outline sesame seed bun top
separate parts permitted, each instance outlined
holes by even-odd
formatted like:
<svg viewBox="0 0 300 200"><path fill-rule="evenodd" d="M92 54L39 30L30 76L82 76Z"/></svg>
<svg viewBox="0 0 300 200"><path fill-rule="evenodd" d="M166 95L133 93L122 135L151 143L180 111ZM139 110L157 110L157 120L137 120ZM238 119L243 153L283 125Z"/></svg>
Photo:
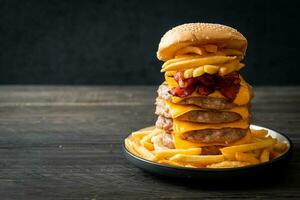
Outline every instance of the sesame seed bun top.
<svg viewBox="0 0 300 200"><path fill-rule="evenodd" d="M235 29L225 25L208 23L189 23L187 24L179 25L166 32L161 39L157 53L158 59L164 61L174 58L176 52L180 49L189 46L196 46L208 44L214 44L220 47L234 49L242 51L243 55L245 54L247 46L247 39L239 32Z"/></svg>

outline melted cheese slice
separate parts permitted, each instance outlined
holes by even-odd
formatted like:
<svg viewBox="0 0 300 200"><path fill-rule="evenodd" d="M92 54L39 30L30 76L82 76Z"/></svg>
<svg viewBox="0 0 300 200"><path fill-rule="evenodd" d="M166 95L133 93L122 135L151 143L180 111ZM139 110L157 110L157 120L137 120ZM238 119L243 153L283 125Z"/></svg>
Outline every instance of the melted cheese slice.
<svg viewBox="0 0 300 200"><path fill-rule="evenodd" d="M247 105L251 98L251 92L249 86L241 76L240 77L241 80L240 85L241 85L236 97L234 101L232 102L238 105ZM188 96L183 98L177 97L172 96L172 101L173 103L177 103L181 101L186 98L195 97L197 97L202 96L195 91L190 95ZM173 77L165 76L165 79L170 89L178 86L178 84L174 78ZM226 98L217 90L212 93L208 95L209 97L220 98Z"/></svg>
<svg viewBox="0 0 300 200"><path fill-rule="evenodd" d="M186 132L199 130L210 129L232 128L236 128L247 129L249 126L249 120L241 120L233 122L227 123L205 124L207 123L195 123L182 121L175 119L173 119L173 130L174 134L181 135L181 134Z"/></svg>
<svg viewBox="0 0 300 200"><path fill-rule="evenodd" d="M183 149L194 148L208 146L220 145L224 145L225 144L213 143L206 144L204 143L196 143L181 139L178 135L172 134L174 143L176 149ZM246 135L246 136L235 142L230 144L224 146L228 146L239 145L249 143L251 142L251 134L249 130Z"/></svg>
<svg viewBox="0 0 300 200"><path fill-rule="evenodd" d="M175 104L168 101L165 101L169 109L172 116L172 118L176 118L182 115L191 111L200 110L206 110L201 108L200 107L191 105ZM223 110L221 111L225 111L237 113L244 119L247 119L249 116L248 106L241 106L239 107L235 107L231 109Z"/></svg>

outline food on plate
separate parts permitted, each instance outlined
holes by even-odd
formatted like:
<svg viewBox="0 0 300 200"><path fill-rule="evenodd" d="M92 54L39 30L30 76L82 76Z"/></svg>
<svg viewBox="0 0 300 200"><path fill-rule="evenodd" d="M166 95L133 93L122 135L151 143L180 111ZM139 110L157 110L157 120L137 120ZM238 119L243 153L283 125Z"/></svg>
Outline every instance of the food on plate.
<svg viewBox="0 0 300 200"><path fill-rule="evenodd" d="M156 107L155 113L158 117L155 126L133 132L125 141L126 148L135 155L151 161L166 165L197 168L227 168L242 167L266 162L276 158L288 150L287 144L271 137L266 129L256 130L250 129L251 117L250 106L253 95L252 87L246 82L239 72L245 66L242 62L247 48L247 40L241 33L230 27L218 24L198 23L191 23L178 26L168 31L161 39L157 53L158 59L164 62L160 71L164 74L165 81L158 87L158 96L155 101Z"/></svg>
<svg viewBox="0 0 300 200"><path fill-rule="evenodd" d="M250 129L246 137L235 143L230 145L219 145L209 144L212 146L199 145L199 147L176 148L174 147L169 137L165 143L154 139L150 141L155 148L154 149L142 143L139 135L145 135L144 137L151 135L156 135L151 138L157 138L163 135L167 135L171 136L173 134L167 134L160 129L152 126L152 132L140 130L136 132L137 137L132 135L125 139L125 146L130 152L145 159L167 165L196 168L227 168L242 167L266 162L275 158L287 151L287 144L284 143L272 138L266 134L267 130L263 129L257 130ZM156 132L160 132L158 136ZM265 133L265 137L261 136ZM247 136L249 138L244 140ZM158 147L155 146L159 143Z"/></svg>

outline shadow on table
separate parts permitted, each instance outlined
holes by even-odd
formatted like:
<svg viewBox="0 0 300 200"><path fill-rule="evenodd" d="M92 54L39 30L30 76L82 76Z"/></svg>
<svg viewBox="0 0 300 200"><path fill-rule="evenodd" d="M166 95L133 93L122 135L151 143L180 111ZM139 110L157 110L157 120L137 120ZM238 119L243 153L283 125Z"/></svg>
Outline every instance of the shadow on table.
<svg viewBox="0 0 300 200"><path fill-rule="evenodd" d="M295 185L297 177L293 176L297 173L297 167L290 164L288 164L279 171L259 175L254 173L246 176L228 178L224 179L215 179L211 180L205 179L202 180L200 179L178 178L161 176L157 175L153 175L155 179L164 183L169 184L191 188L199 189L214 190L244 190L245 188L250 189L259 189L263 187L264 189L271 188L273 189L280 188L283 186L287 188L294 187L300 187Z"/></svg>

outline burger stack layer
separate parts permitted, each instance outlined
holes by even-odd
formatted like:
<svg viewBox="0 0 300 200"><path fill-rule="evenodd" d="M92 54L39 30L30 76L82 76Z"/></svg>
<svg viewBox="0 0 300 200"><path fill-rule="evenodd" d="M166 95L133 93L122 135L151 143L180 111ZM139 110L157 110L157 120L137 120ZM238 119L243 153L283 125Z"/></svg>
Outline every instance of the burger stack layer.
<svg viewBox="0 0 300 200"><path fill-rule="evenodd" d="M159 116L156 122L156 127L164 131L153 138L154 147L157 151L159 149L172 148L183 149L187 148L202 147L202 154L219 154L219 148L237 143L247 139L249 132L250 119L249 106L252 94L251 88L238 72L244 65L240 62L242 58L243 53L237 50L222 48L214 44L208 44L199 46L188 46L181 49L175 53L175 57L166 61L163 65L161 71L164 72L165 80L160 86L158 90L158 96L156 100L156 109L155 113ZM155 142L160 138L161 142Z"/></svg>

